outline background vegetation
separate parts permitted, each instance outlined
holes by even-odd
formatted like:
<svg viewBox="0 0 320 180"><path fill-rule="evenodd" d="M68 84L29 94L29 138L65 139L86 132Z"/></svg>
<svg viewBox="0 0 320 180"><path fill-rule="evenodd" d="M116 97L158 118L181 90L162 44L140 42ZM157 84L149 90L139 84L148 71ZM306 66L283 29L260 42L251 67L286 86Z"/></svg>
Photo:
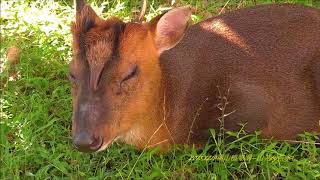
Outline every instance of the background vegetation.
<svg viewBox="0 0 320 180"><path fill-rule="evenodd" d="M235 141L225 144L213 129L212 140L203 150L197 152L194 148L176 149L167 154L157 155L157 149L144 152L137 151L132 147L119 143L115 143L108 149L102 153L88 154L79 153L73 148L70 135L71 123L71 106L70 85L66 77L68 73L68 63L71 58L71 38L69 25L74 18L74 10L73 1L57 0L59 1L1 0L1 48L0 75L1 79L0 144L1 151L0 162L0 179L46 179L50 178L91 179L146 178L173 179L198 178L224 179L228 178L273 179L284 177L291 179L320 179L320 150L315 145L316 137L308 133L301 135L301 140L310 142L306 144L299 143L292 145L285 142L263 141L259 138L259 131L255 134L248 134L243 131L235 132L226 132L225 136L237 137ZM257 4L279 2L301 3L309 6L320 7L320 0L285 0L281 1L267 0L219 0L215 1L195 0L168 1L150 0L146 18L148 20L172 6L191 4L194 8L193 20L196 22L208 17L223 13L227 11ZM106 18L113 15L129 21L139 9L140 1L118 0L91 0L90 2L98 14ZM9 67L7 50L14 46L20 50L19 63L14 67ZM227 155L236 155L231 158Z"/></svg>

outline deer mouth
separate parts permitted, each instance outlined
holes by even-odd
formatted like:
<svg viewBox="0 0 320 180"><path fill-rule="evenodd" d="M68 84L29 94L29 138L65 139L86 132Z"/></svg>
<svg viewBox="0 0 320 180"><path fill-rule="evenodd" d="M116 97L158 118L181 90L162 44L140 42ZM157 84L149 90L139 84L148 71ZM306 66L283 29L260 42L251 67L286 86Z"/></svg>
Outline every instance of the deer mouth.
<svg viewBox="0 0 320 180"><path fill-rule="evenodd" d="M120 138L118 136L112 139L107 142L103 142L100 147L96 152L100 152L104 150L108 147L114 142Z"/></svg>

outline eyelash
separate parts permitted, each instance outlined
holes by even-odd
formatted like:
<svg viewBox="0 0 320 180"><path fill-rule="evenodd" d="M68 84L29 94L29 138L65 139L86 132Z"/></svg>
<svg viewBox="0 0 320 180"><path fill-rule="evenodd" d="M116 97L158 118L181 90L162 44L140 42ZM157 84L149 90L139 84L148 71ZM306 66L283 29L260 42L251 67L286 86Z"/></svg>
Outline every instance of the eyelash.
<svg viewBox="0 0 320 180"><path fill-rule="evenodd" d="M130 79L136 75L137 75L138 69L138 68L136 65L129 74L123 79L121 83L126 81Z"/></svg>
<svg viewBox="0 0 320 180"><path fill-rule="evenodd" d="M69 73L68 77L69 81L73 84L78 84L78 80L76 78L73 74Z"/></svg>

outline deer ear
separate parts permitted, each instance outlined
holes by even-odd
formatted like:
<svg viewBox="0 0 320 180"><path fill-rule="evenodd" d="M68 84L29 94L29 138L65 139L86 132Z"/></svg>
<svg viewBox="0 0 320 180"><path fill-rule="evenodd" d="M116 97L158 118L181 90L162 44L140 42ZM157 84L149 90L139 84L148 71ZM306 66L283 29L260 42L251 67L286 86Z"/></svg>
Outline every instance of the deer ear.
<svg viewBox="0 0 320 180"><path fill-rule="evenodd" d="M154 38L156 46L157 49L160 54L165 51L170 49L174 47L182 38L186 29L191 16L191 11L190 7L179 7L181 8L176 8L171 10L164 14L155 18L150 22L151 30L154 34Z"/></svg>
<svg viewBox="0 0 320 180"><path fill-rule="evenodd" d="M81 33L85 33L89 31L91 28L95 26L95 25L100 19L92 8L88 5L84 5L82 9L81 7L81 10L77 11L76 20L76 25L77 25L79 30Z"/></svg>

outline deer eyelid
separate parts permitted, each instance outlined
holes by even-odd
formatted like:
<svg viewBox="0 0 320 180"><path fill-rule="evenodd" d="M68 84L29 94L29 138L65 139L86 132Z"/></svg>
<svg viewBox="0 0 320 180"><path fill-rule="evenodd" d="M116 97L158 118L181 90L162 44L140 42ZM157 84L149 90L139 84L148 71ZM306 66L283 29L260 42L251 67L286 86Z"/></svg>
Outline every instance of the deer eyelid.
<svg viewBox="0 0 320 180"><path fill-rule="evenodd" d="M69 81L74 84L78 84L78 80L74 74L70 73L69 72L68 77Z"/></svg>
<svg viewBox="0 0 320 180"><path fill-rule="evenodd" d="M136 76L138 72L138 66L136 65L134 65L130 70L128 74L122 79L121 83L122 83Z"/></svg>

